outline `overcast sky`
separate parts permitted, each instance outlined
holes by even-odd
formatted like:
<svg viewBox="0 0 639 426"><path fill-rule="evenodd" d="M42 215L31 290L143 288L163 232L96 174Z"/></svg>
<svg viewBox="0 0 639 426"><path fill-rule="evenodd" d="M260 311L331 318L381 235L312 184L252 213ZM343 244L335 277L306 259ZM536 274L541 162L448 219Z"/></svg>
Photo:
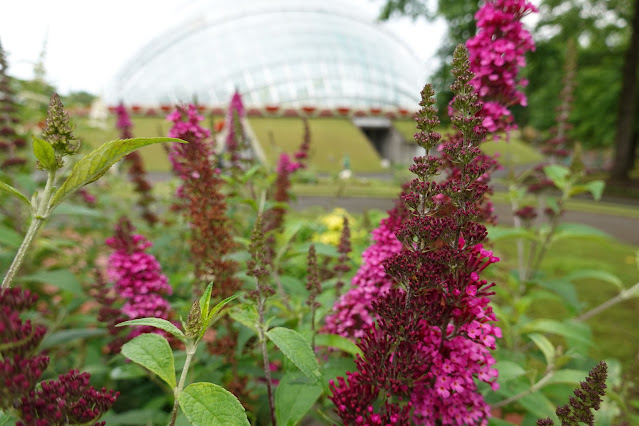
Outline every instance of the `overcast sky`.
<svg viewBox="0 0 639 426"><path fill-rule="evenodd" d="M98 94L102 92L118 69L141 47L159 33L178 22L192 0L4 0L0 21L0 42L8 55L10 75L30 79L33 75L33 64L37 61L46 39L45 65L47 80L54 84L61 93L83 90ZM430 65L426 69L433 70L438 64L431 61L445 30L444 22L429 23L424 20L413 21L407 18L392 20L387 26L413 49L418 58ZM376 16L383 0L341 0L359 4L369 12L371 19Z"/></svg>

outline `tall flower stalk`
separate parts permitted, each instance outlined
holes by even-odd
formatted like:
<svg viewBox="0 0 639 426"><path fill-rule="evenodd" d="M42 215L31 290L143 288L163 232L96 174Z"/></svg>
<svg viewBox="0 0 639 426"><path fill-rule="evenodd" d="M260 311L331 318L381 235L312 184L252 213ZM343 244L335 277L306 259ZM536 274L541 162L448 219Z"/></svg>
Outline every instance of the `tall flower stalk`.
<svg viewBox="0 0 639 426"><path fill-rule="evenodd" d="M345 424L406 424L412 422L420 424L487 424L489 408L476 388L475 379L489 383L495 390L497 371L492 366L495 362L490 353L502 331L490 323L497 320L489 304L492 284L481 278L480 273L489 265L500 260L483 248L481 243L486 236L486 227L474 221L482 214L475 208L489 187L483 182L477 182L489 166L472 161L480 154L479 145L487 133L478 114L481 107L471 81L474 75L469 71L468 50L460 45L454 52L453 70L456 80L451 88L455 96L452 102L452 122L461 135L444 143L443 151L460 171L441 184L431 180L441 171L442 161L430 153L439 145L440 135L434 130L438 122L434 94L429 84L422 91L421 109L418 115L416 141L425 151L425 156L415 158L410 170L416 175L403 199L411 216L399 226L395 235L402 244L401 249L382 262L385 271L396 283L371 303L376 320L357 343L364 355L356 359L357 370L331 384L337 413ZM450 206L441 203L442 196L450 200ZM448 214L439 215L445 207Z"/></svg>
<svg viewBox="0 0 639 426"><path fill-rule="evenodd" d="M516 127L512 114L509 108L516 105L527 106L527 99L519 87L525 87L528 82L519 76L519 70L526 65L525 54L529 51L534 51L535 47L531 34L524 28L521 19L525 16L538 10L528 0L487 0L474 16L477 23L478 33L466 43L470 53L470 70L476 75L470 83L477 89L479 97L484 103L483 109L478 113L484 118L482 125L490 132L509 132Z"/></svg>
<svg viewBox="0 0 639 426"><path fill-rule="evenodd" d="M221 190L223 183L214 165L213 150L209 140L210 131L200 126L199 122L203 120L194 105L180 107L166 118L174 123L169 133L171 137L178 137L189 142L188 144L174 144L170 150L170 158L174 171L183 182L178 194L182 199L184 211L190 224L191 232L191 253L195 268L196 283L193 290L199 294L210 281L215 283L212 294L214 298L226 298L236 293L240 286L240 281L233 276L238 267L236 262L225 257L235 248L231 234L230 221L226 214L226 200Z"/></svg>
<svg viewBox="0 0 639 426"><path fill-rule="evenodd" d="M142 211L142 218L151 226L158 222L158 218L152 210L151 205L154 200L152 193L152 186L150 182L147 178L143 160L139 152L135 151L126 156L125 159L130 165L128 172L129 178L134 185L134 189L139 195L137 202ZM117 117L116 126L120 131L120 137L123 139L129 139L133 137L132 130L133 124L123 103L120 103L115 110Z"/></svg>

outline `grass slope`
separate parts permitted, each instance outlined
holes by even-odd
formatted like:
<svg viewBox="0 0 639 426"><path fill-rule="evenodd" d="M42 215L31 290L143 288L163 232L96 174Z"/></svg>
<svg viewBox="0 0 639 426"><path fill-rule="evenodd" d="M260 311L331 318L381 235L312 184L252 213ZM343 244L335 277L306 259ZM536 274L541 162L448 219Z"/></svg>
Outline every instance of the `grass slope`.
<svg viewBox="0 0 639 426"><path fill-rule="evenodd" d="M311 134L311 169L321 172L338 172L342 169L344 157L348 156L352 171L357 172L378 172L383 170L380 163L381 159L373 147L362 132L347 119L343 118L312 118L308 120ZM294 153L299 147L303 139L303 119L292 117L256 117L249 120L250 125L263 148L270 164L275 164L281 152Z"/></svg>
<svg viewBox="0 0 639 426"><path fill-rule="evenodd" d="M504 165L510 165L514 166L521 165L526 165L539 163L543 158L537 151L522 141L518 133L514 131L509 142L503 141L495 142L489 139L481 147L482 151L489 155L499 154L499 161ZM393 126L407 141L414 141L413 135L417 132L415 120L397 120L393 121ZM442 134L450 133L450 129L439 129Z"/></svg>

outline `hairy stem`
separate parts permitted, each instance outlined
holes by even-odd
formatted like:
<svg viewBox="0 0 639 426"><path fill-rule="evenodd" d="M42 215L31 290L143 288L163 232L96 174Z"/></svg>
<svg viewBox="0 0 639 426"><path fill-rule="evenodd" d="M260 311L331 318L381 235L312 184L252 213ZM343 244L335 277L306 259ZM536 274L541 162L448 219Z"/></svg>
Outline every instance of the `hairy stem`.
<svg viewBox="0 0 639 426"><path fill-rule="evenodd" d="M21 266L27 253L30 249L39 230L46 221L50 212L49 209L49 204L54 192L54 185L56 174L55 172L49 172L45 188L37 203L33 208L32 216L30 224L22 243L3 280L1 288L2 290L9 288Z"/></svg>
<svg viewBox="0 0 639 426"><path fill-rule="evenodd" d="M272 426L276 426L276 420L271 376L270 371L270 363L268 355L266 337L264 327L264 301L260 294L260 299L258 302L259 326L258 327L260 343L262 354L264 371L267 384L267 390L270 410Z"/></svg>
<svg viewBox="0 0 639 426"><path fill-rule="evenodd" d="M176 421L179 407L179 398L182 391L184 387L185 382L192 359L195 353L197 348L197 344L191 343L187 343L185 364L184 364L179 381L174 391L174 404L171 415L169 426L174 426Z"/></svg>

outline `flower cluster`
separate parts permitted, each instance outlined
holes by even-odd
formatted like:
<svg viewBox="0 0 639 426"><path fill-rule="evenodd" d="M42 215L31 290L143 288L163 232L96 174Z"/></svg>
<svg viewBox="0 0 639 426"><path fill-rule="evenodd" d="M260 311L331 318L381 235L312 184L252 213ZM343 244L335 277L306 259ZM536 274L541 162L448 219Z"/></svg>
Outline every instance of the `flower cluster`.
<svg viewBox="0 0 639 426"><path fill-rule="evenodd" d="M8 66L4 51L0 44L0 154L0 170L20 166L26 163L26 159L18 155L18 150L26 145L25 140L17 135L15 130L15 126L19 121L17 114L17 104L14 98L15 93L11 85L10 79L7 73Z"/></svg>
<svg viewBox="0 0 639 426"><path fill-rule="evenodd" d="M589 425L594 425L594 416L591 409L598 410L602 401L602 396L605 395L607 372L607 364L602 361L589 372L585 382L581 382L580 387L573 392L575 396L569 398L569 404L557 408L556 413L562 425L576 425L582 423ZM545 419L541 419L537 421L537 426L551 426L555 423L549 418Z"/></svg>
<svg viewBox="0 0 639 426"><path fill-rule="evenodd" d="M46 332L46 327L39 325L34 326L29 320L21 321L20 312L27 310L35 304L37 297L28 290L15 289L0 290L0 409L13 413L21 419L16 425L31 425L44 426L51 425L84 424L95 421L115 403L118 393L104 389L98 391L89 385L90 374L74 370L62 375L56 380L38 383L49 362L49 357L41 354L33 355Z"/></svg>
<svg viewBox="0 0 639 426"><path fill-rule="evenodd" d="M63 162L62 157L75 154L78 150L80 145L76 138L73 134L73 129L70 127L68 114L64 110L63 105L57 93L53 93L48 107L44 130L42 135L44 139L50 143L54 150L58 164L58 168L62 166Z"/></svg>
<svg viewBox="0 0 639 426"><path fill-rule="evenodd" d="M214 166L213 151L207 139L210 135L210 131L201 127L198 123L204 119L197 113L197 109L193 104L186 107L179 107L166 118L174 123L168 135L185 140L187 144L176 144L171 147L170 156L174 171L182 179L181 195L185 212L191 225L191 251L195 269L196 284L193 289L197 293L203 290L212 280L215 284L211 296L219 300L233 295L239 288L241 283L233 276L238 267L236 262L227 258L234 246L230 230L230 221L226 214L226 201L221 189L223 182Z"/></svg>
<svg viewBox="0 0 639 426"><path fill-rule="evenodd" d="M525 106L527 102L526 96L517 88L527 86L527 81L518 77L519 69L525 66L525 53L535 49L531 34L522 26L521 19L528 14L538 10L527 0L488 0L478 11L475 16L477 23L478 33L466 43L470 53L470 69L476 75L472 82L484 104L480 115L484 117L483 124L489 132L509 131L515 127L509 107L515 105Z"/></svg>
<svg viewBox="0 0 639 426"><path fill-rule="evenodd" d="M418 130L415 139L426 152L425 156L415 158L410 170L417 176L402 197L410 216L388 230L388 238L400 240L396 252L384 255L380 263L383 268L376 279L387 286L369 303L372 325L365 327L358 345L364 354L356 359L357 371L331 384L336 411L345 424L405 424L411 421L420 424L487 424L489 409L476 387L475 380L484 381L496 389L497 370L491 367L495 362L490 353L502 331L491 323L496 320L489 303L493 285L480 277L483 269L500 260L483 248L481 242L486 236L486 227L474 221L483 216L476 206L489 188L481 178L490 166L473 160L481 154L478 146L485 136L477 95L470 83L473 75L469 70L468 51L460 45L454 52L453 70L456 80L451 88L455 96L451 104L453 110L452 123L462 134L445 142L441 149L458 170L442 182L430 181L440 171L443 161L429 154L439 145L440 136L434 129L438 122L433 90L427 84L422 93L421 110L417 116Z"/></svg>
<svg viewBox="0 0 639 426"><path fill-rule="evenodd" d="M363 337L366 330L374 324L375 316L372 310L372 302L377 300L379 296L392 288L393 284L393 279L384 272L383 262L402 249L402 244L395 236L403 220L407 218L407 210L399 203L395 208L389 211L389 216L381 221L380 226L372 232L373 244L362 253L362 264L352 280L350 289L338 299L333 308L333 313L326 317L324 331L353 339L357 339Z"/></svg>
<svg viewBox="0 0 639 426"><path fill-rule="evenodd" d="M228 155L229 167L233 173L248 169L248 164L252 162L252 149L249 143L242 121L245 117L245 110L240 93L236 90L231 99L224 126L227 130L225 142L225 150Z"/></svg>
<svg viewBox="0 0 639 426"><path fill-rule="evenodd" d="M108 278L113 282L116 293L127 301L120 310L130 319L150 317L169 319L170 305L164 296L172 294L172 289L169 285L167 278L162 272L160 265L154 256L145 251L153 245L143 235L133 234L134 228L126 218L121 218L115 229L115 235L107 239L106 244L115 250L109 257L107 270ZM143 327L133 331L128 337L131 338L145 332L157 330L151 327Z"/></svg>
<svg viewBox="0 0 639 426"><path fill-rule="evenodd" d="M130 165L128 172L130 180L134 185L134 189L139 195L137 202L142 211L142 217L151 227L159 220L150 207L154 200L152 193L152 186L146 176L146 172L142 158L138 151L133 151L124 158ZM117 117L116 128L120 129L120 135L121 139L129 139L133 137L132 130L133 124L131 121L126 109L121 102L115 109Z"/></svg>

